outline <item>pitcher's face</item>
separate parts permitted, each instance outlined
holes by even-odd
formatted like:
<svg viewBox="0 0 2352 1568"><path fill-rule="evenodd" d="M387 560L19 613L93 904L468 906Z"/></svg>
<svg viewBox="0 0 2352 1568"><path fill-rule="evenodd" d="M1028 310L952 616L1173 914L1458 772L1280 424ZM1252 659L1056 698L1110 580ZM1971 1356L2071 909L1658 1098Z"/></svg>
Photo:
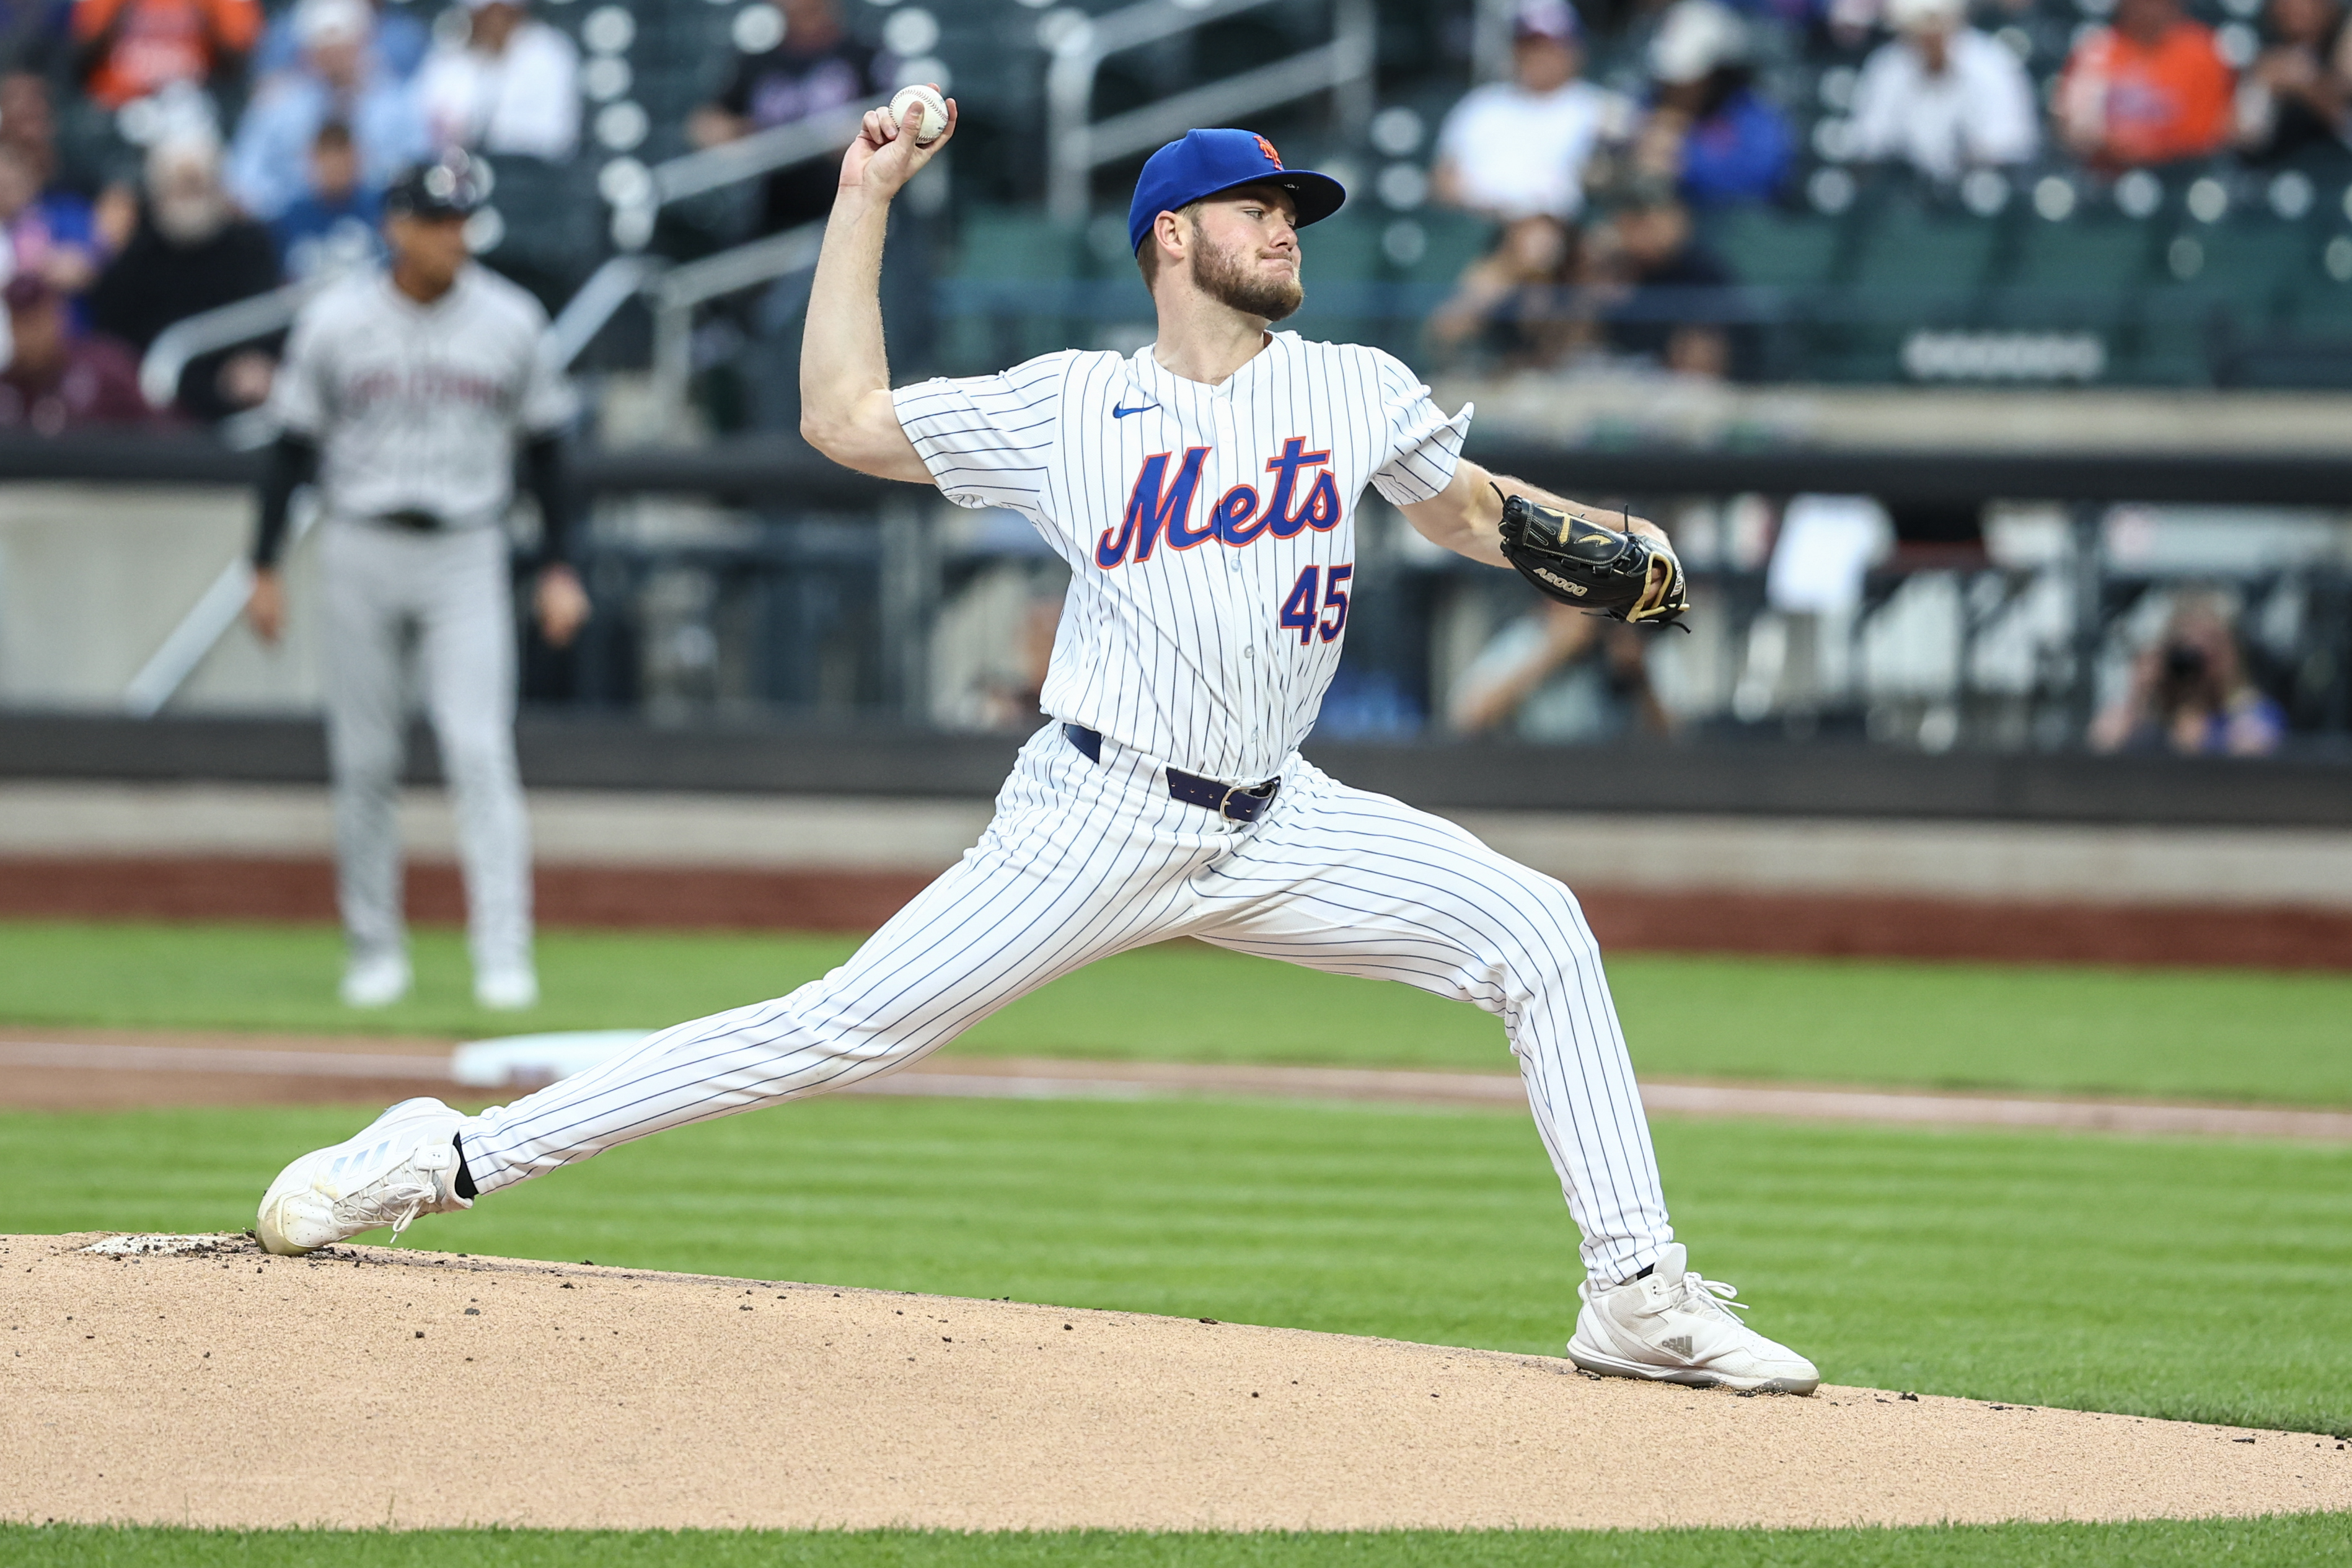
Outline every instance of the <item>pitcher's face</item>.
<svg viewBox="0 0 2352 1568"><path fill-rule="evenodd" d="M1288 192L1271 185L1251 185L1201 203L1191 264L1192 280L1205 294L1244 314L1278 321L1295 312L1303 301L1302 257L1294 202Z"/></svg>

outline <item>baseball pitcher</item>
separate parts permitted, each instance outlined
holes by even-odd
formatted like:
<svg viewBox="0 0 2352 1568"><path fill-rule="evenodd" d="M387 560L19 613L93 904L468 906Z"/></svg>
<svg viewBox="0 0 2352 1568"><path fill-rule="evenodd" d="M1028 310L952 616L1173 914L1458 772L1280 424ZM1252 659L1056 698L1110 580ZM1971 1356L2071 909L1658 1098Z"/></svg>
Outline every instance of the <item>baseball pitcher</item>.
<svg viewBox="0 0 2352 1568"><path fill-rule="evenodd" d="M1593 936L1566 887L1499 855L1452 823L1333 779L1298 754L1339 659L1354 594L1355 510L1370 486L1433 541L1483 563L1517 565L1543 591L1634 620L1670 620L1683 611L1682 576L1661 536L1642 523L1621 528L1460 457L1471 409L1446 416L1411 371L1381 352L1269 331L1301 304L1301 232L1344 201L1333 179L1286 167L1268 141L1241 130L1194 131L1149 160L1130 206L1129 238L1158 310L1158 341L1133 354L1065 350L992 375L891 387L877 294L889 201L937 151L877 110L846 155L814 289L802 360L805 435L846 467L1025 515L1074 572L1041 702L1051 721L1026 743L982 841L835 972L787 996L674 1027L601 1067L472 1118L427 1099L398 1105L352 1142L296 1160L264 1195L258 1232L272 1250L294 1252L451 1208L662 1129L835 1089L907 1065L1017 997L1102 956L1181 935L1327 971L1399 981L1498 1016L1581 1239L1587 1278L1570 1355L1597 1373L1803 1394L1817 1386L1813 1365L1740 1322L1729 1287L1692 1271L1669 1224L1644 1117Z"/></svg>

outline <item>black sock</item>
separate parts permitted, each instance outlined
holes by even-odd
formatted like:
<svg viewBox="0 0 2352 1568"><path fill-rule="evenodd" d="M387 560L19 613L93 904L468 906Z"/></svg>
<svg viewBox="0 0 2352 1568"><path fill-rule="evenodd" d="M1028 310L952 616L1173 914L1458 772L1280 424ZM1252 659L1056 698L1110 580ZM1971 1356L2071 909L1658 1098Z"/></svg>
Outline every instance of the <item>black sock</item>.
<svg viewBox="0 0 2352 1568"><path fill-rule="evenodd" d="M460 1139L453 1134L452 1146L458 1157L458 1167L454 1183L454 1191L458 1198L470 1202L478 1196L478 1190L467 1164Z"/></svg>
<svg viewBox="0 0 2352 1568"><path fill-rule="evenodd" d="M1654 1264L1645 1267L1631 1278L1633 1279L1639 1279L1648 1278L1653 1275L1654 1268ZM461 1181L464 1180L461 1170ZM470 1195L470 1193L465 1195Z"/></svg>

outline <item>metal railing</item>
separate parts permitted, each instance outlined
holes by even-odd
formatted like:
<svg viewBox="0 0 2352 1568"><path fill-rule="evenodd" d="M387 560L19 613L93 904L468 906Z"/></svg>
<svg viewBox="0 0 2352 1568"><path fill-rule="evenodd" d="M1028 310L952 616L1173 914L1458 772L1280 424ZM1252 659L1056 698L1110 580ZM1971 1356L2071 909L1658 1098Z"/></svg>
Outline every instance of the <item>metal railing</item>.
<svg viewBox="0 0 2352 1568"><path fill-rule="evenodd" d="M665 205L826 154L837 156L858 132L866 105L853 105L667 160L651 168L651 195L656 205Z"/></svg>
<svg viewBox="0 0 2352 1568"><path fill-rule="evenodd" d="M1694 722L1745 728L1785 721L1856 738L1866 731L1904 745L2072 745L2084 731L2102 668L2115 667L2122 615L2167 585L2100 544L2105 504L2120 499L2336 508L2352 490L2352 459L2335 451L1896 451L1893 449L1584 449L1474 443L1476 461L1576 495L1876 494L1885 500L1982 500L1992 496L2076 501L2048 559L2034 566L1930 557L1873 574L1849 619L1803 624L1768 613L1764 578L1718 527L1715 565L1700 564L1710 606L1694 639L1672 639ZM886 522L855 571L894 631L859 642L857 658L893 660L878 690L901 713L922 706L924 628L946 585L916 489L862 477L775 439L740 439L709 447L584 451L580 487L590 494L696 494L750 508L866 513ZM2352 587L2335 556L2221 574L2244 586L2246 615L2266 640L2290 637L2300 746L2341 749L2352 725L2352 683L2342 679L2352 634ZM0 476L235 483L250 460L229 466L215 447L175 441L176 467L145 437L108 450L81 442L0 442ZM637 574L674 566L776 586L799 569L762 538L630 559ZM194 615L124 700L136 716L156 713L210 644ZM1906 671L1905 647L1943 625L1953 630L1947 676ZM211 589L199 615L219 626L233 623L246 588L243 576ZM1389 554L1384 572L1447 572ZM1480 574L1477 584L1504 598L1510 582ZM2286 622L2269 611L2273 601L2305 605ZM1370 670L1423 667L1404 653ZM740 668L778 668L770 652ZM1359 654L1385 659L1377 638ZM845 572L811 555L812 570ZM1343 700L1330 721L1343 730Z"/></svg>
<svg viewBox="0 0 2352 1568"><path fill-rule="evenodd" d="M599 192L613 208L612 233L614 244L626 252L643 249L653 235L656 216L662 208L820 157L837 156L858 128L866 106L852 105L670 159L647 168L632 159L614 160L599 174Z"/></svg>
<svg viewBox="0 0 2352 1568"><path fill-rule="evenodd" d="M571 299L551 325L545 349L560 367L571 366L621 310L641 296L650 302L654 314L653 383L663 406L682 407L691 374L692 311L704 302L814 268L824 226L810 224L740 245L689 263L673 264L655 256L626 255L607 259Z"/></svg>
<svg viewBox="0 0 2352 1568"><path fill-rule="evenodd" d="M141 393L159 411L173 405L186 366L203 355L260 338L289 327L301 307L342 273L322 269L320 273L272 291L188 317L168 327L152 341L140 365ZM183 618L126 684L122 709L133 717L152 717L173 697L241 614L255 581L252 564L242 553L222 569ZM239 450L252 450L270 439L268 415L254 408L225 421L220 433L224 444ZM305 504L294 512L289 548L301 540L315 520L316 505Z"/></svg>
<svg viewBox="0 0 2352 1568"><path fill-rule="evenodd" d="M126 685L122 699L123 710L133 717L152 718L169 703L238 619L251 593L255 570L243 553L226 564ZM316 278L187 319L160 333L141 368L142 386L151 404L165 407L175 395L180 375L193 358L283 329L328 279ZM607 321L657 269L635 258L618 258L600 268L553 323L542 348L561 368L570 365ZM315 496L303 498L293 510L287 551L298 546L319 518ZM243 450L260 445L268 437L257 427L224 432L225 443Z"/></svg>
<svg viewBox="0 0 2352 1568"><path fill-rule="evenodd" d="M649 239L655 215L664 206L820 157L836 154L858 128L865 108L851 106L646 166L615 159L600 179L600 193L615 210L615 242L633 254ZM186 317L158 334L140 363L140 388L152 407L167 408L175 401L180 379L195 358L285 330L310 299L349 270L337 267L263 294ZM610 318L663 267L631 254L606 261L568 302L552 325L549 342L563 365L573 362ZM681 269L671 289L706 287L705 300L795 269L799 262L765 272L781 235L753 241ZM717 279L748 274L744 281L718 288Z"/></svg>
<svg viewBox="0 0 2352 1568"><path fill-rule="evenodd" d="M654 308L653 388L658 407L684 410L691 372L693 311L704 302L814 268L823 243L824 224L811 223L662 271L650 279L646 290Z"/></svg>
<svg viewBox="0 0 2352 1568"><path fill-rule="evenodd" d="M810 224L675 268L655 257L626 256L611 258L597 269L552 322L541 348L558 369L569 368L620 309L641 295L650 298L655 318L653 375L657 407L683 409L691 369L692 317L697 307L711 300L814 268L823 239L823 224ZM136 717L152 717L162 710L236 621L251 591L254 571L241 554L224 569L125 687L123 710ZM287 549L300 543L320 511L313 499L296 509ZM199 353L276 329L265 327L194 351ZM260 444L248 438L233 443L244 447Z"/></svg>
<svg viewBox="0 0 2352 1568"><path fill-rule="evenodd" d="M1088 205L1090 177L1095 167L1152 147L1197 126L1216 124L1328 89L1339 92L1341 121L1355 130L1370 119L1377 39L1377 16L1370 0L1336 0L1331 42L1098 121L1091 119L1091 97L1098 70L1109 56L1182 36L1213 22L1280 3L1276 0L1145 0L1092 20L1056 13L1040 35L1052 56L1046 77L1046 154L1049 207L1055 219L1083 218Z"/></svg>
<svg viewBox="0 0 2352 1568"><path fill-rule="evenodd" d="M838 151L859 126L863 108L848 108L742 138L615 177L608 170L601 192L615 210L616 230L626 214L632 227L642 218L644 235L622 248L635 252L650 237L653 216L663 206ZM268 336L289 327L302 305L348 269L332 268L279 289L187 317L159 332L140 363L140 389L152 407L171 407L187 366L202 355ZM561 362L569 364L643 282L637 258L631 255L606 262L566 305L554 324L550 342L564 346ZM757 268L765 238L709 259L712 264L736 255L735 268Z"/></svg>
<svg viewBox="0 0 2352 1568"><path fill-rule="evenodd" d="M613 238L625 253L603 263L552 321L542 348L559 368L568 368L631 299L649 294L655 311L654 384L660 406L682 408L690 374L693 311L710 300L814 267L824 226L814 224L755 240L680 267L636 254L650 238L660 208L836 152L858 128L865 108L851 106L646 166L618 159L599 178L599 192L614 208ZM324 269L314 277L178 321L158 335L141 363L141 388L151 406L169 407L188 364L202 355L263 337L290 326L302 306L342 272ZM123 708L135 717L152 717L167 704L236 621L251 591L254 569L243 555L226 564L125 688ZM239 450L259 447L270 438L267 417L257 409L223 426L223 439ZM300 542L318 516L315 500L296 509L289 549Z"/></svg>
<svg viewBox="0 0 2352 1568"><path fill-rule="evenodd" d="M626 255L609 258L596 269L551 321L542 347L560 367L567 367L575 362L614 315L667 266L661 258Z"/></svg>
<svg viewBox="0 0 2352 1568"><path fill-rule="evenodd" d="M304 303L341 273L322 272L309 279L183 319L158 333L142 361L139 375L142 393L150 405L159 410L170 407L176 399L180 380L189 363L200 356L260 338L289 327Z"/></svg>

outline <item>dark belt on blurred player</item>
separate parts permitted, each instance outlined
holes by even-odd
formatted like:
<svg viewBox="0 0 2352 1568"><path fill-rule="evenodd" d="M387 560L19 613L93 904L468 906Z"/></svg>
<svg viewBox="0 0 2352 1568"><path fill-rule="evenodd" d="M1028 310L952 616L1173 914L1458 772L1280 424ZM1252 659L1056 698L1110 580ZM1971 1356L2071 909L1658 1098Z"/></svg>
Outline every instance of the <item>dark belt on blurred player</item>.
<svg viewBox="0 0 2352 1568"><path fill-rule="evenodd" d="M436 513L426 510L411 508L378 514L370 520L378 524L408 531L424 532L442 531L446 526L445 520Z"/></svg>
<svg viewBox="0 0 2352 1568"><path fill-rule="evenodd" d="M1231 820L1246 823L1256 820L1273 802L1280 788L1279 777L1255 786L1232 785L1170 766L1164 769L1170 796L1177 801L1216 812ZM1096 730L1066 721L1061 729L1069 744L1090 761L1099 763L1103 736Z"/></svg>

